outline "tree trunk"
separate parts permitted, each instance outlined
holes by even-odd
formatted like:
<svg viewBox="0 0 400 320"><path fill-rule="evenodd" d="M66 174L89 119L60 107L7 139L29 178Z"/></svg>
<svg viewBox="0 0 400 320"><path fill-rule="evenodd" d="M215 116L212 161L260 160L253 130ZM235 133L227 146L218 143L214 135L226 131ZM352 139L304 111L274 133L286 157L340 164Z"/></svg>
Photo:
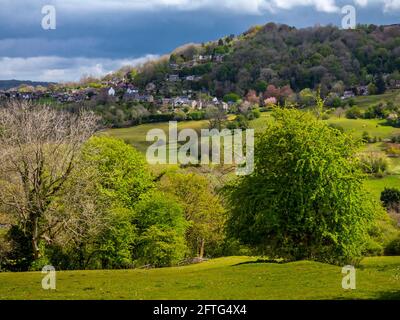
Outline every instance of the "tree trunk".
<svg viewBox="0 0 400 320"><path fill-rule="evenodd" d="M205 240L203 239L202 238L201 243L199 255L199 259L203 259L204 253Z"/></svg>
<svg viewBox="0 0 400 320"><path fill-rule="evenodd" d="M38 218L34 218L34 221L32 221L32 246L34 258L34 260L38 260L40 256L40 250L38 244Z"/></svg>

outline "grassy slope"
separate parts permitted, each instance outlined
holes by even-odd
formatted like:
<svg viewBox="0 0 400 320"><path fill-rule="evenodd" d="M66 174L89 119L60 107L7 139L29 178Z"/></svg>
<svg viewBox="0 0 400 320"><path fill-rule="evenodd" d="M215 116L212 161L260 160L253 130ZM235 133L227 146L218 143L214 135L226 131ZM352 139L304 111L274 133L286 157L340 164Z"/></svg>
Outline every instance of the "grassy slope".
<svg viewBox="0 0 400 320"><path fill-rule="evenodd" d="M152 124L147 124L126 128L108 130L101 133L106 135L111 136L122 139L136 148L143 153L145 153L147 149L153 142L146 142L146 136L149 131L153 129L159 129L163 130L167 135L168 133L169 123L154 123ZM178 123L178 130L189 129L193 129L197 131L204 128L207 128L209 122L205 121L186 121Z"/></svg>
<svg viewBox="0 0 400 320"><path fill-rule="evenodd" d="M369 119L360 119L352 120L354 119L339 118L333 117L326 121L331 124L340 125L346 131L350 132L356 137L361 137L364 132L368 132L371 137L375 137L384 139L389 138L393 135L400 134L400 129L385 125L385 120Z"/></svg>
<svg viewBox="0 0 400 320"><path fill-rule="evenodd" d="M201 264L184 267L147 270L88 271L58 272L57 277L57 291L46 291L41 289L42 273L0 273L0 299L172 299L249 299L377 299L382 298L389 299L400 299L400 257L366 258L357 270L357 289L353 291L344 291L341 286L342 276L340 267L304 261L280 265L261 263L239 264L255 260L255 258L239 257L229 257L214 260Z"/></svg>
<svg viewBox="0 0 400 320"><path fill-rule="evenodd" d="M392 101L400 94L399 90L389 90L384 94L380 95L362 96L360 96L353 99L356 103L356 105L364 109L366 109L371 106L374 106L380 103L385 103L388 101Z"/></svg>

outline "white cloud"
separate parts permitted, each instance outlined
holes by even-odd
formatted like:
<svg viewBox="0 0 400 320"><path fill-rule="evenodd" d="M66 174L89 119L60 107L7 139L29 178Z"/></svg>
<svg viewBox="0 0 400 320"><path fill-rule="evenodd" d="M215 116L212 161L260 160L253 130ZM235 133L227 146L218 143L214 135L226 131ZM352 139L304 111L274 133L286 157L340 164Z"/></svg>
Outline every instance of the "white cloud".
<svg viewBox="0 0 400 320"><path fill-rule="evenodd" d="M339 11L339 9L335 2L335 0L272 0L273 5L279 8L284 9L291 9L298 6L314 6L317 11L328 12L335 12Z"/></svg>
<svg viewBox="0 0 400 320"><path fill-rule="evenodd" d="M76 81L80 79L82 75L89 75L97 77L105 75L122 67L127 65L136 66L158 57L155 55L147 55L143 57L132 59L115 59L93 58L69 58L50 56L23 58L0 57L0 61L1 79L6 80L10 79L25 80L61 82Z"/></svg>
<svg viewBox="0 0 400 320"><path fill-rule="evenodd" d="M384 12L389 12L391 11L400 10L400 0L384 0Z"/></svg>
<svg viewBox="0 0 400 320"><path fill-rule="evenodd" d="M334 0L217 0L127 0L87 0L84 2L81 0L56 0L57 5L61 8L72 10L114 10L159 11L165 9L171 9L185 11L190 11L203 9L219 11L227 10L239 13L256 14L261 14L267 11L274 12L279 9L290 9L299 6L309 6L314 7L317 11L328 12L335 12L339 10ZM357 0L361 2L366 0Z"/></svg>
<svg viewBox="0 0 400 320"><path fill-rule="evenodd" d="M355 4L356 4L362 7L366 7L368 4L368 0L354 0Z"/></svg>

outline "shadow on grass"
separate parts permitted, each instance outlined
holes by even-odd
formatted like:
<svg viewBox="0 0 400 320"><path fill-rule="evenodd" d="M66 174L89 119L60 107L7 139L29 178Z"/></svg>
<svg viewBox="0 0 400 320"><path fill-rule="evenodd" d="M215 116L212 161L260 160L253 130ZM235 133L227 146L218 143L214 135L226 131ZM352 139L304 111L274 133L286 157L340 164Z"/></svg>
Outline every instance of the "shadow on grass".
<svg viewBox="0 0 400 320"><path fill-rule="evenodd" d="M382 292L378 293L376 297L377 300L400 300L400 290L396 290L398 291Z"/></svg>
<svg viewBox="0 0 400 320"><path fill-rule="evenodd" d="M267 264L282 264L289 263L286 261L281 261L269 259L259 259L255 261L251 261L243 262L233 265L233 267L238 266L252 264L262 264L260 263Z"/></svg>

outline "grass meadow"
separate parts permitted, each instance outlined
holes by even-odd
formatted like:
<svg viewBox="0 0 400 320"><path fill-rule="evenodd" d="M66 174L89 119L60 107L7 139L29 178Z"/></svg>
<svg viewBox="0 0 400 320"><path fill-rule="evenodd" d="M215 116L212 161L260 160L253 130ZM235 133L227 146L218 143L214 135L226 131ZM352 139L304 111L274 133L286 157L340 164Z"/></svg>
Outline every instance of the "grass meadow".
<svg viewBox="0 0 400 320"><path fill-rule="evenodd" d="M0 273L0 299L43 299L50 300L65 299L69 300L80 299L88 300L93 299L165 300L169 299L186 300L234 300L238 299L249 300L334 299L338 300L349 299L400 299L400 257L381 257L364 259L356 270L356 290L343 290L342 285L343 274L340 267L313 262L303 261L284 264L258 262L256 257L227 257L189 266L147 270L71 271L57 272L57 290L46 291L41 288L41 280L43 276L40 272L16 273Z"/></svg>

